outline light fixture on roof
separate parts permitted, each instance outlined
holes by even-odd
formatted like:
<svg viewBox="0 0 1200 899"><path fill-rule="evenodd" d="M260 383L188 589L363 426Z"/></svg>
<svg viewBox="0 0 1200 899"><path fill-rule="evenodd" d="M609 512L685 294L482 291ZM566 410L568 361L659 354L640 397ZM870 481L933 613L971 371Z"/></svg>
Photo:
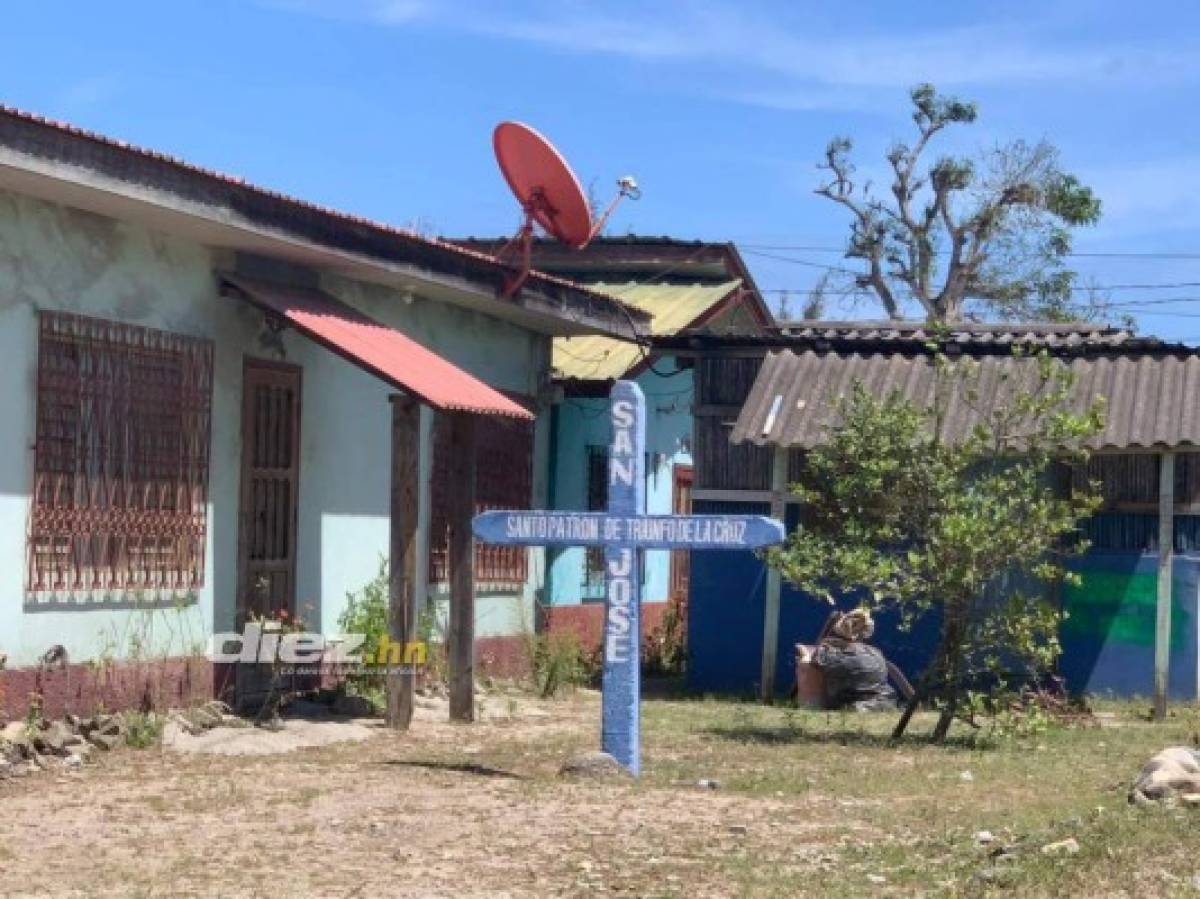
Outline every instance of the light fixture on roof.
<svg viewBox="0 0 1200 899"><path fill-rule="evenodd" d="M520 250L520 268L504 285L501 296L512 297L527 280L531 266L531 252L535 223L557 240L575 249L583 249L600 233L621 201L627 197L636 201L642 194L635 178L627 175L617 179L618 192L602 215L594 220L588 200L576 176L562 156L548 140L534 129L522 123L509 121L496 126L493 137L494 150L500 168L509 186L521 205L524 218L518 233L496 255L502 259L514 246Z"/></svg>

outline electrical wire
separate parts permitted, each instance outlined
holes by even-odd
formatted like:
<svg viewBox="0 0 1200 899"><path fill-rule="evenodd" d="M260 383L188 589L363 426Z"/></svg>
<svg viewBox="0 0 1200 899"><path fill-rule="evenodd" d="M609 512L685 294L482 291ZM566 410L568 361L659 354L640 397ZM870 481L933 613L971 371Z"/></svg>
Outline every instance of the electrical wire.
<svg viewBox="0 0 1200 899"><path fill-rule="evenodd" d="M1069 257L1082 258L1127 259L1155 259L1200 260L1200 252L1142 251L1074 251L1064 254ZM747 243L737 242L738 248L745 252L758 251L811 252L828 252L845 253L845 247L818 245ZM947 254L949 250L939 250L938 254ZM1039 255L1031 253L1022 255L1032 256Z"/></svg>
<svg viewBox="0 0 1200 899"><path fill-rule="evenodd" d="M1070 289L1073 292L1090 292L1120 290L1163 290L1200 288L1200 282L1158 282L1154 283L1100 285L1072 285ZM765 294L806 293L810 291L812 287L799 288L793 287L791 288L777 288L761 289L760 292Z"/></svg>

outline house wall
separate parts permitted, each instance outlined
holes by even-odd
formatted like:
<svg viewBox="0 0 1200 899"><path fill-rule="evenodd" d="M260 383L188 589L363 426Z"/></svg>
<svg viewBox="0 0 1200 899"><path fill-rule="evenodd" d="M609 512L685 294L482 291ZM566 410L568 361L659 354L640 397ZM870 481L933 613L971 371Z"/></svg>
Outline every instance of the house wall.
<svg viewBox="0 0 1200 899"><path fill-rule="evenodd" d="M648 370L635 379L645 394L647 414L647 451L650 455L646 473L646 512L662 514L672 512L675 466L691 466L691 430L692 374L689 369L667 377ZM588 399L568 398L556 410L556 440L553 476L553 507L565 510L587 510L587 456L589 446L606 446L611 442L607 398ZM577 547L551 549L545 594L545 621L552 630L560 626L578 633L587 646L599 640L603 614L603 585L588 585L585 580L585 549ZM667 602L670 584L670 553L666 551L646 551L643 585L643 605L658 605ZM661 609L648 609L642 626L646 633L661 616ZM664 372L674 371L672 362L658 362L655 367Z"/></svg>
<svg viewBox="0 0 1200 899"><path fill-rule="evenodd" d="M691 575L688 608L688 687L696 692L756 695L760 681L765 609L766 564L755 552L695 551L691 554ZM787 695L795 685L795 644L814 643L833 607L784 583L781 593L775 680L778 695ZM938 621L928 615L910 631L901 631L897 616L885 611L875 615L876 629L872 642L911 679L923 669L938 640ZM767 503L738 503L696 500L695 512L706 514L770 514ZM785 523L790 531L798 526L799 507L790 505ZM849 596L837 606L845 612L857 604Z"/></svg>
<svg viewBox="0 0 1200 899"><path fill-rule="evenodd" d="M1081 524L1092 549L1072 563L1083 579L1078 587L1063 586L1057 598L1067 616L1061 625L1059 670L1071 692L1120 696L1149 695L1152 690L1157 581L1157 513L1158 501L1158 456L1095 455L1083 477L1101 482L1108 509ZM692 552L688 613L689 687L702 692L753 693L760 679L764 609L765 565L752 553ZM762 491L770 486L771 448L729 444L727 423L736 417L761 365L761 357L714 356L697 360L695 405L705 413L695 419L696 488ZM1174 699L1200 699L1200 630L1197 623L1200 588L1200 515L1181 513L1196 506L1200 491L1200 454L1178 454L1175 491L1177 501L1169 688ZM784 694L795 684L795 643L814 641L830 608L785 584L781 593L776 688ZM873 642L911 678L925 668L938 640L938 621L930 616L911 632L900 632L893 617L879 616ZM717 514L768 514L766 504L698 499L694 511ZM789 479L793 479L804 459L795 449L789 456ZM788 529L798 526L798 506L788 505Z"/></svg>
<svg viewBox="0 0 1200 899"><path fill-rule="evenodd" d="M212 271L232 266L234 260L201 246L134 225L0 191L0 356L6 363L0 405L0 647L10 667L31 666L50 645L63 644L73 661L130 655L131 643L140 640L147 654L182 655L200 648L210 632L232 628L235 604L242 365L245 355L271 357L257 343L261 316L247 305L218 295ZM191 596L25 596L25 552L34 434L38 310L61 310L211 339L215 344L211 467L205 584ZM389 411L387 386L293 332L283 334L287 360L303 368L302 446L298 541L297 602L327 632L334 631L347 594L371 580L388 548ZM387 289L326 277L323 286L374 317L399 328L496 387L534 396L549 360L549 338L481 314L418 298L408 305ZM522 589L480 598L477 629L483 639L511 638L532 622L532 597L540 585L540 553L533 553L530 581ZM549 431L540 415L535 441L534 502L543 500Z"/></svg>

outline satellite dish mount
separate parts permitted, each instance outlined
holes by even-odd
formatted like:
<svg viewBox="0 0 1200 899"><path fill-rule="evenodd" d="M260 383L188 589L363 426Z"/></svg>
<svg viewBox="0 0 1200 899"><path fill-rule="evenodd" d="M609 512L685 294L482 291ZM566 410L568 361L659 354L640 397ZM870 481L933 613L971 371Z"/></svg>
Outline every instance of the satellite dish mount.
<svg viewBox="0 0 1200 899"><path fill-rule="evenodd" d="M593 221L589 202L577 178L564 159L547 139L529 126L516 122L503 122L494 130L493 141L496 158L508 184L521 205L524 217L519 231L496 255L502 259L515 250L519 253L519 268L505 283L500 294L508 299L520 290L530 274L535 224L557 240L575 249L583 249L601 232L617 207L626 197L636 200L642 195L635 179L628 176L618 179L618 192L602 215Z"/></svg>

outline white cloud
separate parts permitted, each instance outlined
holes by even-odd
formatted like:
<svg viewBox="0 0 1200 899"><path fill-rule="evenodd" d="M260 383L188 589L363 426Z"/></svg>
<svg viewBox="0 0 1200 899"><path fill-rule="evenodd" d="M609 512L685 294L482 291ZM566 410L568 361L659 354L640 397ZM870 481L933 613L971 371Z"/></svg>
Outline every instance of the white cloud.
<svg viewBox="0 0 1200 899"><path fill-rule="evenodd" d="M704 67L722 73L720 89L705 92L746 103L776 108L803 109L868 105L864 97L927 80L949 89L958 86L1174 83L1200 77L1200 43L1179 41L1169 46L1064 40L1049 23L1028 22L1020 28L994 24L940 28L921 22L916 30L871 30L849 19L837 28L809 23L787 14L803 7L783 8L783 14L766 19L729 0L699 0L631 6L564 0L533 0L522 5L463 0L434 5L422 0L268 0L272 5L312 13L351 16L389 27L420 22L435 27L535 44L566 53L604 55L657 64Z"/></svg>
<svg viewBox="0 0 1200 899"><path fill-rule="evenodd" d="M332 0L261 0L262 6L282 11L347 20L370 21L385 25L399 25L420 19L429 14L432 8L426 0Z"/></svg>
<svg viewBox="0 0 1200 899"><path fill-rule="evenodd" d="M1092 188L1103 201L1103 217L1096 233L1111 241L1143 234L1200 228L1200 157L1175 157L1134 163L1092 168L1079 172L1080 179Z"/></svg>

